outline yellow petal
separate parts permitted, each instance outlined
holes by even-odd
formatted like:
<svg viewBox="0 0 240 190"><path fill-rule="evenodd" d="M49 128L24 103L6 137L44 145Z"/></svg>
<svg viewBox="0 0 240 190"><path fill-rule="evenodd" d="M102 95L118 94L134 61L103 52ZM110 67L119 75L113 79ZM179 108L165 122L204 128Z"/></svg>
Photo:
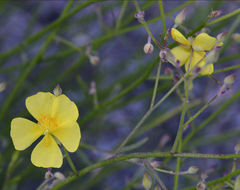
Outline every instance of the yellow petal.
<svg viewBox="0 0 240 190"><path fill-rule="evenodd" d="M193 49L196 51L208 51L212 49L216 42L217 41L216 38L212 37L205 33L202 33L198 35L194 40L192 44Z"/></svg>
<svg viewBox="0 0 240 190"><path fill-rule="evenodd" d="M48 92L40 92L36 94L27 98L26 101L26 106L28 110L35 119L38 120L44 115L45 116L50 116L52 112L52 106L54 101L56 97L52 94Z"/></svg>
<svg viewBox="0 0 240 190"><path fill-rule="evenodd" d="M35 123L29 120L22 118L16 118L12 120L11 125L11 129L10 133L14 146L16 150L23 150L30 146L34 141L40 137L43 133L42 129Z"/></svg>
<svg viewBox="0 0 240 190"><path fill-rule="evenodd" d="M77 149L78 148L81 136L80 130L79 126L77 122L68 122L61 126L52 133L63 145L69 152L75 152Z"/></svg>
<svg viewBox="0 0 240 190"><path fill-rule="evenodd" d="M56 121L58 123L61 125L68 122L76 121L78 117L78 109L74 102L70 100L67 96L63 95L60 95L59 97L58 95L54 101L52 112L52 115L51 115Z"/></svg>
<svg viewBox="0 0 240 190"><path fill-rule="evenodd" d="M178 46L172 49L171 50L171 51L175 58L175 61L179 60L180 62L180 66L182 66L188 59L191 53L191 49L186 48L182 46ZM176 63L171 63L174 64Z"/></svg>
<svg viewBox="0 0 240 190"><path fill-rule="evenodd" d="M63 157L61 151L56 142L51 135L48 134L44 136L44 137L37 145L34 149L31 155L31 160L34 165L38 167L42 167L47 168L52 167L56 168L60 168L62 165L63 161Z"/></svg>
<svg viewBox="0 0 240 190"><path fill-rule="evenodd" d="M172 27L171 32L172 38L179 43L186 46L190 46L191 44L177 29L173 28Z"/></svg>
<svg viewBox="0 0 240 190"><path fill-rule="evenodd" d="M197 64L199 68L200 67L201 67L205 65L205 57L204 59L205 52L201 52L193 51L192 58L189 57L189 58L186 63L185 66L185 68L186 72L191 71ZM190 62L190 66L189 68L189 64Z"/></svg>
<svg viewBox="0 0 240 190"><path fill-rule="evenodd" d="M209 64L205 67L203 67L200 73L202 75L209 75L213 73L214 69L214 68L213 64Z"/></svg>

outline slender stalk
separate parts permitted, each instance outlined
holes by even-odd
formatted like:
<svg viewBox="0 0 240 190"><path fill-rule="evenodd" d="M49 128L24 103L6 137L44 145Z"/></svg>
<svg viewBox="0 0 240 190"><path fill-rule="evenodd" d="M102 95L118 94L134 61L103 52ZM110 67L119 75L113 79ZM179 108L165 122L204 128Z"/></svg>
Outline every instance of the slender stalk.
<svg viewBox="0 0 240 190"><path fill-rule="evenodd" d="M47 49L50 44L54 38L59 28L60 22L55 29L48 37L44 43L40 50L33 60L31 61L26 69L24 69L20 75L18 80L14 88L8 97L4 102L4 103L0 111L0 119L1 121L6 112L20 89L22 85L37 63L41 58L44 53ZM64 16L66 14L73 2L73 0L70 0L66 6L60 18Z"/></svg>
<svg viewBox="0 0 240 190"><path fill-rule="evenodd" d="M64 146L64 151L67 161L69 164L69 165L71 168L74 174L77 175L77 173L78 173L76 168L68 153L66 149L65 148Z"/></svg>
<svg viewBox="0 0 240 190"><path fill-rule="evenodd" d="M120 28L123 16L124 16L126 9L127 6L129 2L129 0L124 0L123 3L121 11L117 21L116 27L116 31L117 30Z"/></svg>
<svg viewBox="0 0 240 190"><path fill-rule="evenodd" d="M151 38L156 45L161 49L163 47L161 45L156 39L151 32L145 20L144 21L142 24L146 30L149 36L151 36ZM141 11L141 10L139 5L137 1L138 0L133 0L133 2L138 13L139 12Z"/></svg>
<svg viewBox="0 0 240 190"><path fill-rule="evenodd" d="M216 95L206 104L194 115L190 118L189 119L183 126L184 129L188 124L189 124L197 117L212 103L218 96L218 94Z"/></svg>
<svg viewBox="0 0 240 190"><path fill-rule="evenodd" d="M182 83L183 79L182 77L168 92L169 93L165 93L167 94L161 98L152 108L147 111L141 119L130 133L123 141L120 145L114 152L116 154L125 146L130 139L135 133L138 129L144 122L155 109L158 108L159 105L168 98L169 94L170 96L172 92Z"/></svg>
<svg viewBox="0 0 240 190"><path fill-rule="evenodd" d="M101 161L85 168L79 171L77 176L72 176L67 178L67 179L53 187L52 190L56 190L59 189L68 184L87 174L92 171L98 168L101 168L108 165L122 161L123 161L135 158L165 158L170 157L193 158L200 159L198 158L207 159L229 159L240 158L240 154L210 154L190 153L163 153L159 152L151 153L153 152L149 153L135 153L121 156L117 156L106 160ZM236 170L239 171L240 173L240 170Z"/></svg>
<svg viewBox="0 0 240 190"><path fill-rule="evenodd" d="M54 28L72 16L78 13L79 11L92 4L96 2L94 1L87 1L77 6L68 13L65 15L59 18L58 19L47 26L45 27L41 30L28 38L21 43L17 45L11 49L1 53L0 55L0 59L3 59L8 57L15 53L16 53L22 50L23 47L35 41L41 37L52 29ZM101 1L105 1L103 0L98 0ZM3 64L4 62L0 63Z"/></svg>
<svg viewBox="0 0 240 190"><path fill-rule="evenodd" d="M185 95L184 99L183 110L180 119L180 121L178 131L175 140L172 150L173 153L174 151L175 153L178 142L179 142L178 150L176 151L181 152L182 148L182 139L183 127L185 115L187 110L188 100L188 82L187 78L184 82L185 93L183 94ZM174 190L177 190L178 188L178 183L179 175L175 175L174 178ZM177 160L176 171L177 174L180 170L181 159L179 157Z"/></svg>
<svg viewBox="0 0 240 190"><path fill-rule="evenodd" d="M166 186L165 185L159 177L157 173L156 173L151 165L152 164L148 164L150 163L145 159L144 160L143 158L144 166L151 171L151 173L157 181L162 188L163 190L167 190Z"/></svg>
<svg viewBox="0 0 240 190"><path fill-rule="evenodd" d="M218 110L217 110L212 114L204 121L198 126L197 127L193 129L191 133L187 135L183 142L183 146L184 145L189 142L194 135L205 126L215 118L223 111L226 110L229 105L230 105L239 98L240 94L240 90L236 92L232 97L222 104Z"/></svg>
<svg viewBox="0 0 240 190"><path fill-rule="evenodd" d="M206 26L209 26L217 23L229 18L235 15L240 13L240 8L238 9L237 9L234 11L225 15L220 17L220 18L214 20L206 24Z"/></svg>
<svg viewBox="0 0 240 190"><path fill-rule="evenodd" d="M153 94L151 102L150 109L153 107L155 100L158 86L159 80L161 69L162 61L160 60L158 67L157 74L154 87Z"/></svg>
<svg viewBox="0 0 240 190"><path fill-rule="evenodd" d="M165 37L167 29L166 28L165 17L163 5L162 0L158 0L160 11L162 23L164 35Z"/></svg>

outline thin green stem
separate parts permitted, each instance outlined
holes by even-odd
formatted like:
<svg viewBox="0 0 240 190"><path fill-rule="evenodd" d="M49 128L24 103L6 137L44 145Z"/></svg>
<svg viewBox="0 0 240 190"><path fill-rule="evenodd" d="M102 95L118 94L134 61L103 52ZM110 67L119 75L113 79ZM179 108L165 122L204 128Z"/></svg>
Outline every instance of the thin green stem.
<svg viewBox="0 0 240 190"><path fill-rule="evenodd" d="M158 42L151 32L145 20L144 20L142 24L146 30L149 36L151 36L151 38L156 45L160 48L162 48L161 44ZM133 2L138 13L139 12L141 11L141 10L139 5L137 1L138 0L133 0Z"/></svg>
<svg viewBox="0 0 240 190"><path fill-rule="evenodd" d="M210 122L215 118L222 112L227 109L227 107L233 103L234 101L238 100L238 99L240 95L240 90L236 92L233 96L220 106L221 107L212 114L204 121L198 126L197 127L193 129L191 133L187 135L183 142L183 146L184 145L189 142L194 135Z"/></svg>
<svg viewBox="0 0 240 190"><path fill-rule="evenodd" d="M38 53L32 61L31 61L26 69L24 69L20 75L18 80L14 88L6 100L5 100L3 105L0 111L0 119L1 121L6 112L20 89L22 85L37 63L41 58L44 53L47 49L50 44L54 38L59 28L59 26L61 22L60 21L54 31L50 34L46 40ZM73 2L73 0L70 0L66 6L60 18L64 16L66 14Z"/></svg>
<svg viewBox="0 0 240 190"><path fill-rule="evenodd" d="M180 120L178 131L176 136L174 144L171 151L174 152L176 151L177 144L178 146L177 152L181 152L182 148L182 139L183 127L185 115L187 110L188 100L188 81L187 78L184 82L184 89L185 89L184 93L185 97L184 96L183 110L181 115ZM175 175L174 178L174 190L177 190L178 188L178 183L179 175ZM181 159L179 157L177 160L176 171L177 174L180 170ZM179 142L179 146L178 144Z"/></svg>
<svg viewBox="0 0 240 190"><path fill-rule="evenodd" d="M87 174L92 171L98 168L101 168L108 165L122 161L123 161L135 158L164 158L173 157L178 158L176 157L185 158L192 158L201 159L199 158L206 159L229 159L240 158L240 154L210 154L190 153L164 153L158 152L152 153L135 153L121 156L117 156L106 160L101 161L85 168L79 171L77 176L72 176L67 178L67 179L53 187L52 190L56 190L59 189L68 184Z"/></svg>
<svg viewBox="0 0 240 190"><path fill-rule="evenodd" d="M148 77L155 66L158 63L159 59L158 57L157 59L153 61L152 65L148 68L147 68L145 73L140 76L142 77L139 78L129 86L123 90L118 94L109 100L102 104L100 104L99 109L96 109L91 112L85 116L81 121L80 119L80 123L81 125L83 124L89 120L94 116L104 109L118 100L142 83Z"/></svg>
<svg viewBox="0 0 240 190"><path fill-rule="evenodd" d="M162 23L164 35L165 37L167 29L166 28L165 17L163 5L162 0L158 0L160 11Z"/></svg>
<svg viewBox="0 0 240 190"><path fill-rule="evenodd" d="M234 11L223 16L219 17L219 18L212 21L206 24L206 26L209 26L217 23L229 18L235 15L240 13L240 8L238 9L237 9Z"/></svg>
<svg viewBox="0 0 240 190"><path fill-rule="evenodd" d="M69 165L71 168L74 174L77 175L78 173L78 172L74 164L67 151L64 146L64 151L67 161L69 164Z"/></svg>
<svg viewBox="0 0 240 190"><path fill-rule="evenodd" d="M77 51L84 54L84 50L83 52L82 48L76 46L76 45L69 41L59 36L58 36L53 37L57 40L55 41L59 41L67 46L68 46Z"/></svg>
<svg viewBox="0 0 240 190"><path fill-rule="evenodd" d="M150 163L145 159L143 159L144 165L145 167L151 171L151 173L153 176L157 181L162 188L163 190L167 190L167 189L165 185L159 177L158 175L154 170Z"/></svg>
<svg viewBox="0 0 240 190"><path fill-rule="evenodd" d="M212 103L218 96L218 94L216 95L206 104L194 115L190 118L189 119L183 126L183 129L189 124L197 117Z"/></svg>
<svg viewBox="0 0 240 190"><path fill-rule="evenodd" d="M158 86L160 74L161 73L161 69L162 61L160 60L157 71L157 74L154 87L153 94L151 102L150 109L153 107L155 100Z"/></svg>
<svg viewBox="0 0 240 190"><path fill-rule="evenodd" d="M77 6L72 10L70 12L59 18L55 21L48 25L38 32L28 38L21 43L17 45L11 49L1 53L0 55L0 59L4 59L10 56L15 53L16 53L20 51L27 45L35 41L41 37L52 29L54 28L72 16L76 14L81 10L85 8L94 3L96 3L96 1L87 1ZM97 0L100 1L105 1L103 0ZM3 64L4 62L0 63Z"/></svg>
<svg viewBox="0 0 240 190"><path fill-rule="evenodd" d="M129 0L124 0L123 3L121 11L117 21L116 28L117 31L119 29L121 25L122 19L126 11L126 8L129 2Z"/></svg>
<svg viewBox="0 0 240 190"><path fill-rule="evenodd" d="M155 109L159 107L160 104L168 98L168 96L170 96L173 91L182 83L183 79L182 77L165 95L165 96L162 97L152 108L148 110L137 124L129 134L123 141L120 145L114 152L116 154L123 148L135 133L138 129L144 122Z"/></svg>

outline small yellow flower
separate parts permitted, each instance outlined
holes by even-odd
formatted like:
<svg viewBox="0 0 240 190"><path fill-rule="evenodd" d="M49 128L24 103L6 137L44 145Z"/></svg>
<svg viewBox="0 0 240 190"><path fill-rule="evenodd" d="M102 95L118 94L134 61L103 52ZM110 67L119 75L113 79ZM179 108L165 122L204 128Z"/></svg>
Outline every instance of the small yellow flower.
<svg viewBox="0 0 240 190"><path fill-rule="evenodd" d="M11 129L10 134L12 138L13 143L16 150L23 150L27 148L36 140L43 135L43 137L39 143L35 147L31 155L31 160L34 165L38 167L42 167L47 168L52 167L59 168L62 166L63 158L62 153L60 149L57 144L58 140L69 152L75 152L78 148L81 136L80 129L78 123L76 122L78 117L78 110L74 102L71 101L67 96L63 95L56 96L48 92L40 92L36 94L27 98L26 101L26 106L31 115L39 122L35 123L24 118L14 118L11 123Z"/></svg>
<svg viewBox="0 0 240 190"><path fill-rule="evenodd" d="M172 38L180 44L180 45L172 49L171 50L172 54L174 55L175 59L180 61L181 66L185 64L185 68L186 72L193 69L198 63L198 66L202 68L202 69L200 73L203 75L209 75L213 73L214 69L213 64L211 64L205 65L206 61L204 57L206 53L205 51L209 51L215 46L217 42L216 38L212 37L205 33L201 33L195 38L191 37L188 41L177 29L173 28L172 27L171 32ZM202 59L203 59L200 63L198 62ZM173 64L175 63L170 62ZM223 44L218 44L221 45Z"/></svg>

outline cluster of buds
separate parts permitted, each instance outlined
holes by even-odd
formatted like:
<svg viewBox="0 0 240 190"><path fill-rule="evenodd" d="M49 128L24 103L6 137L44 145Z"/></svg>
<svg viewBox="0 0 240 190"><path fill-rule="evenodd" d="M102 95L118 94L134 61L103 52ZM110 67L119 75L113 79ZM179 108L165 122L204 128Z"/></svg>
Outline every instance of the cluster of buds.
<svg viewBox="0 0 240 190"><path fill-rule="evenodd" d="M222 10L212 10L209 16L211 18L215 18L221 15L222 14Z"/></svg>
<svg viewBox="0 0 240 190"><path fill-rule="evenodd" d="M173 27L175 28L183 24L184 21L186 16L186 8L184 8L175 18L175 23Z"/></svg>
<svg viewBox="0 0 240 190"><path fill-rule="evenodd" d="M141 11L135 14L135 18L137 19L139 23L144 24L145 23L145 19L144 18L145 14L144 11Z"/></svg>
<svg viewBox="0 0 240 190"><path fill-rule="evenodd" d="M144 45L144 50L145 54L152 54L152 53L154 49L154 48L151 42L151 37L149 34L148 39L147 43Z"/></svg>
<svg viewBox="0 0 240 190"><path fill-rule="evenodd" d="M219 96L224 94L229 90L231 89L234 82L236 78L236 74L231 74L224 78L224 82L221 88L220 89L218 94Z"/></svg>

